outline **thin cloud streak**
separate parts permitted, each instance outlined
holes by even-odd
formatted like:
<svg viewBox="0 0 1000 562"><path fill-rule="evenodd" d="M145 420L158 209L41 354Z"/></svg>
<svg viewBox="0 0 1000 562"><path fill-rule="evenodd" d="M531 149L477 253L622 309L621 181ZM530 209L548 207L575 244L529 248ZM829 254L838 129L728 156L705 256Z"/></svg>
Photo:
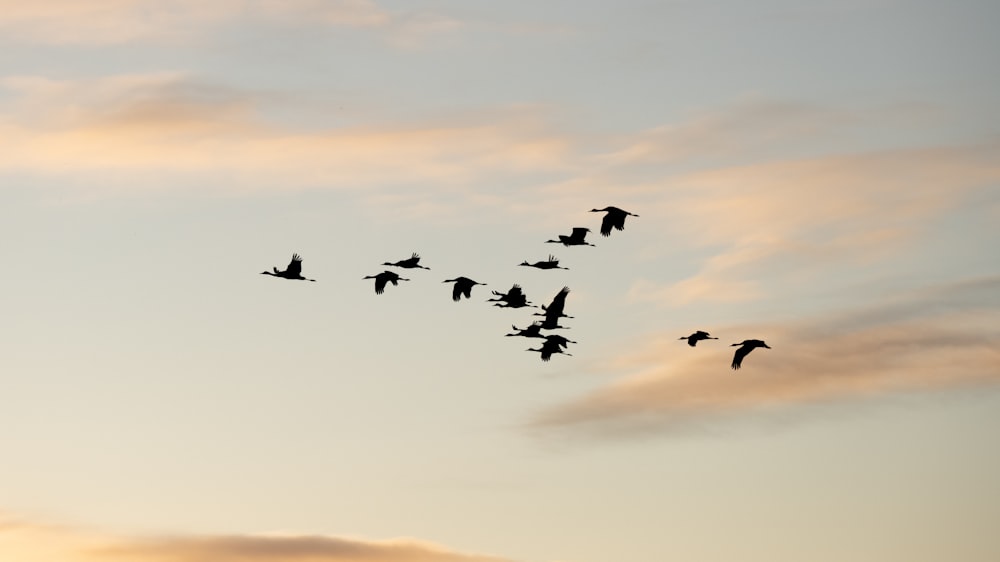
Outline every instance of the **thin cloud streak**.
<svg viewBox="0 0 1000 562"><path fill-rule="evenodd" d="M756 299L782 290L774 284L776 275L793 271L799 276L849 264L869 264L899 252L923 233L921 225L957 206L972 193L994 188L1000 181L1000 143L978 145L887 151L766 163L693 173L674 178L670 199L654 205L664 221L680 232L697 232L690 242L705 247L720 246L691 277L665 283L638 281L630 292L631 299L674 306L703 302L727 302ZM769 288L747 279L759 279L767 271Z"/></svg>
<svg viewBox="0 0 1000 562"><path fill-rule="evenodd" d="M182 172L212 173L221 171L256 179L269 178L279 185L347 188L386 183L411 184L423 181L455 185L487 177L541 170L565 169L568 141L551 132L529 111L511 108L504 119L387 127L346 127L303 132L264 119L259 108L263 94L228 89L169 73L118 77L87 81L53 81L35 77L8 78L3 84L18 96L0 116L0 168L44 174L72 174L89 170L111 170L137 173Z"/></svg>
<svg viewBox="0 0 1000 562"><path fill-rule="evenodd" d="M400 539L384 541L368 541L319 535L200 535L151 538L127 538L70 527L38 524L0 514L0 559L22 562L115 562L125 560L132 562L201 562L207 560L214 562L392 562L510 562L505 558L456 552L427 542L410 539Z"/></svg>
<svg viewBox="0 0 1000 562"><path fill-rule="evenodd" d="M190 41L209 36L210 31L229 24L249 21L264 25L325 25L374 30L385 33L390 42L403 46L413 46L424 38L461 27L462 23L454 18L428 13L396 12L385 9L373 0L215 0L208 2L197 0L90 0L83 2L72 0L42 0L27 3L10 0L0 0L0 28L10 40L32 43L63 45L115 45L142 42L163 42Z"/></svg>
<svg viewBox="0 0 1000 562"><path fill-rule="evenodd" d="M991 277L913 292L892 302L800 321L724 327L712 331L724 345L750 337L765 339L774 349L756 351L746 358L743 369L736 373L729 368L734 347L706 343L693 350L678 344L674 333L651 336L641 351L613 362L633 374L591 394L541 413L533 422L535 428L618 434L672 429L694 420L716 419L726 415L866 397L901 391L945 388L958 385L1000 382L1000 277Z"/></svg>

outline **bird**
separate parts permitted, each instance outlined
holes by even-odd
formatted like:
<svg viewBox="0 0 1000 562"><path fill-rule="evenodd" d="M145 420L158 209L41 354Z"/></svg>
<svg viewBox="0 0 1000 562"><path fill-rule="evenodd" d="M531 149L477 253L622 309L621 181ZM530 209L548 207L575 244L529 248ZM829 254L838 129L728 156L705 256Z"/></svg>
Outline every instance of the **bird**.
<svg viewBox="0 0 1000 562"><path fill-rule="evenodd" d="M401 260L393 263L385 262L381 265L393 266L410 269L419 268L430 270L431 268L419 265L420 256L416 253L412 253L411 257L404 260Z"/></svg>
<svg viewBox="0 0 1000 562"><path fill-rule="evenodd" d="M547 319L551 317L556 320L561 317L572 318L574 317L564 314L564 310L566 297L570 291L569 287L564 286L552 300L548 306L544 305L540 305L544 313L535 313L536 316L545 316Z"/></svg>
<svg viewBox="0 0 1000 562"><path fill-rule="evenodd" d="M517 336L537 338L546 338L540 332L542 326L542 322L536 321L524 329L520 329L513 325L512 328L516 332L505 334L505 336Z"/></svg>
<svg viewBox="0 0 1000 562"><path fill-rule="evenodd" d="M498 298L488 299L488 302L495 302L494 306L509 308L534 307L528 300L521 289L520 285L514 284L510 290L506 294L495 290L491 292Z"/></svg>
<svg viewBox="0 0 1000 562"><path fill-rule="evenodd" d="M589 228L579 227L574 227L570 236L562 235L558 235L559 240L547 240L546 243L560 243L566 246L574 246L581 245L594 246L594 244L585 241L585 236L590 230Z"/></svg>
<svg viewBox="0 0 1000 562"><path fill-rule="evenodd" d="M612 229L623 230L626 217L631 216L638 217L639 215L631 213L616 207L610 206L602 209L593 209L589 212L605 212L607 213L603 219L600 232L605 237L610 236Z"/></svg>
<svg viewBox="0 0 1000 562"><path fill-rule="evenodd" d="M544 320L540 322L540 329L548 330L557 329L568 329L570 328L558 325L558 317L551 315L546 315Z"/></svg>
<svg viewBox="0 0 1000 562"><path fill-rule="evenodd" d="M677 339L683 340L687 339L688 345L693 347L696 346L697 342L702 340L709 339L720 339L716 337L711 337L708 332L702 331L700 330L695 332L689 336L684 336Z"/></svg>
<svg viewBox="0 0 1000 562"><path fill-rule="evenodd" d="M273 267L273 272L266 271L260 272L263 274L287 279L304 280L315 282L315 279L307 279L301 275L302 259L298 254L293 254L291 261L284 271L279 271L277 267Z"/></svg>
<svg viewBox="0 0 1000 562"><path fill-rule="evenodd" d="M573 355L564 351L563 349L557 341L546 338L546 341L542 344L541 348L536 349L532 348L527 349L527 351L531 351L540 352L542 361L549 361L553 354L560 353L567 355Z"/></svg>
<svg viewBox="0 0 1000 562"><path fill-rule="evenodd" d="M400 277L397 273L386 270L381 273L364 277L363 279L375 279L375 290L376 294L383 294L385 287L390 281L394 286L398 286L398 281L409 281L410 279Z"/></svg>
<svg viewBox="0 0 1000 562"><path fill-rule="evenodd" d="M577 344L577 342L570 340L563 336L557 334L545 335L546 342L554 342L562 348L566 348L569 343Z"/></svg>
<svg viewBox="0 0 1000 562"><path fill-rule="evenodd" d="M740 368L743 360L754 348L761 347L771 349L763 340L750 339L739 343L735 343L730 346L742 346L736 350L731 367L735 370Z"/></svg>
<svg viewBox="0 0 1000 562"><path fill-rule="evenodd" d="M526 261L522 262L519 266L527 266L545 270L546 269L563 269L567 270L570 268L560 267L559 264L559 260L550 254L547 261L541 261L530 264Z"/></svg>
<svg viewBox="0 0 1000 562"><path fill-rule="evenodd" d="M463 294L467 298L471 298L471 290L476 285L486 285L486 283L480 283L466 277L462 276L454 279L449 279L442 282L445 283L451 282L455 283L452 294L453 300L457 302L460 300Z"/></svg>

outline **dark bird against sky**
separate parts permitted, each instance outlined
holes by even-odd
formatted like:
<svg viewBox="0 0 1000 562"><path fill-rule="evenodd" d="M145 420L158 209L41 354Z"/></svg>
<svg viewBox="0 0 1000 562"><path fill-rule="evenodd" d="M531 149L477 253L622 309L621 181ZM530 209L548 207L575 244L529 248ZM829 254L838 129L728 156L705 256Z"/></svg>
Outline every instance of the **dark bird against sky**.
<svg viewBox="0 0 1000 562"><path fill-rule="evenodd" d="M453 282L454 284L452 295L453 300L457 302L461 299L463 295L467 298L471 298L471 294L472 288L476 285L486 285L486 283L480 283L466 277L461 276L454 279L449 279L442 282L445 283Z"/></svg>
<svg viewBox="0 0 1000 562"><path fill-rule="evenodd" d="M552 300L549 305L542 305L541 307L545 313L535 313L536 316L545 316L547 320L551 318L556 322L560 317L573 318L564 313L566 297L570 291L569 287L563 287Z"/></svg>
<svg viewBox="0 0 1000 562"><path fill-rule="evenodd" d="M619 230L623 230L626 217L631 216L638 217L639 215L631 213L616 207L611 206L601 209L593 209L589 212L604 212L608 213L603 217L600 233L606 237L610 235L613 228Z"/></svg>
<svg viewBox="0 0 1000 562"><path fill-rule="evenodd" d="M567 247L581 245L593 246L595 245L585 241L586 234L591 231L589 228L579 227L574 227L570 236L562 235L558 235L559 240L547 240L546 243L560 243Z"/></svg>
<svg viewBox="0 0 1000 562"><path fill-rule="evenodd" d="M558 340L550 339L550 335L545 341L540 348L536 349L532 348L526 349L529 351L540 352L542 361L549 361L553 354L560 353L571 356L573 354L566 353Z"/></svg>
<svg viewBox="0 0 1000 562"><path fill-rule="evenodd" d="M399 281L409 281L410 279L400 277L397 273L387 270L373 276L367 276L362 279L375 279L375 290L376 294L381 294L383 293L387 283L391 282L393 286L397 286Z"/></svg>
<svg viewBox="0 0 1000 562"><path fill-rule="evenodd" d="M681 340L687 340L688 344L693 347L696 346L697 342L702 340L709 339L719 339L716 337L711 337L708 332L703 331L699 330L688 336L684 336L679 338Z"/></svg>
<svg viewBox="0 0 1000 562"><path fill-rule="evenodd" d="M419 265L420 257L417 253L412 253L411 257L403 260L398 261L393 263L385 262L381 265L393 266L410 269L416 268L420 268L429 270L431 268Z"/></svg>
<svg viewBox="0 0 1000 562"><path fill-rule="evenodd" d="M527 266L545 270L550 269L563 269L567 270L570 268L560 267L559 264L559 260L550 254L547 261L539 261L531 264L526 261L522 262L519 266Z"/></svg>
<svg viewBox="0 0 1000 562"><path fill-rule="evenodd" d="M506 294L495 290L491 292L498 298L488 299L488 302L495 302L494 306L509 308L514 308L529 307L533 306L527 299L522 290L520 285L514 284Z"/></svg>
<svg viewBox="0 0 1000 562"><path fill-rule="evenodd" d="M297 254L293 254L291 261L284 271L279 271L277 267L273 267L273 272L266 271L260 272L262 274L289 279L315 281L314 279L307 279L301 275L302 261L301 257Z"/></svg>
<svg viewBox="0 0 1000 562"><path fill-rule="evenodd" d="M763 340L750 339L739 343L735 343L730 346L742 346L736 350L731 367L735 370L740 368L743 360L754 348L761 347L771 349Z"/></svg>
<svg viewBox="0 0 1000 562"><path fill-rule="evenodd" d="M505 336L516 336L538 338L544 338L545 336L541 334L540 330L542 329L542 322L536 321L524 329L517 328L516 325L512 325L512 329L516 332L505 334Z"/></svg>

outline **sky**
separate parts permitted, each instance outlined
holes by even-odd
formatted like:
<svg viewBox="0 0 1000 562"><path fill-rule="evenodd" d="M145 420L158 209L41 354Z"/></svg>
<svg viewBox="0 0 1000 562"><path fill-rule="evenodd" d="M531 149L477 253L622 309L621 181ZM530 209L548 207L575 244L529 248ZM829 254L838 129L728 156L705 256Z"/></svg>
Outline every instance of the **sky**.
<svg viewBox="0 0 1000 562"><path fill-rule="evenodd" d="M999 4L983 0L757 1L492 2L353 0L0 0L0 252L9 268L0 289L3 360L0 369L0 559L24 562L390 562L935 561L1000 559L1000 446L1000 143ZM531 323L535 309L496 309L486 299L517 284L539 305L567 286L567 354L540 361L536 340L504 335ZM417 252L430 270L400 270L408 279L376 296L370 276ZM295 254L313 283L260 275ZM606 205L637 213L608 238L598 232ZM445 281L459 275L487 284L456 304ZM733 371L731 344L754 338L768 342ZM592 248L545 243L576 227L587 227ZM552 254L569 270L520 268ZM681 339L697 329L719 337L690 347Z"/></svg>

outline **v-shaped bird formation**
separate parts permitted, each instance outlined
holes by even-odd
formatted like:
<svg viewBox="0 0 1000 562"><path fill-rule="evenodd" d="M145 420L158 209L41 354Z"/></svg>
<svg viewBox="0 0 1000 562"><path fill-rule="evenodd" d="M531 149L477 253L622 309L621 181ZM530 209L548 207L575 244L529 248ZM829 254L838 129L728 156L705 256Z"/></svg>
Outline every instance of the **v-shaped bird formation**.
<svg viewBox="0 0 1000 562"><path fill-rule="evenodd" d="M544 340L539 347L525 350L539 353L542 361L549 361L554 354L573 356L566 351L568 344L578 343L558 334L546 334L542 332L569 328L559 324L561 318L574 319L565 312L566 300L571 290L565 285L548 303L540 305L541 312L536 312L532 316L542 316L543 320L534 321L522 329L512 324L513 332L504 335L510 337L538 338ZM515 283L507 292L492 291L493 298L487 299L494 306L504 308L540 308L530 302L519 284ZM624 230L625 219L630 216L638 219L639 215L612 206L601 209L593 209L589 212L605 212L600 228L601 235L608 238L614 230ZM487 284L463 276L441 281L452 284L452 301L459 302L462 298L471 299L474 286ZM294 253L291 261L283 272L276 267L261 274L293 280L316 281L302 276L302 258ZM596 246L584 240L591 229L584 227L573 227L570 235L560 235L544 242L561 244L565 247L576 246ZM396 288L400 281L412 281L388 269L361 279L374 279L375 294L382 295L390 282ZM740 369L743 361L752 350L758 347L771 349L763 340L749 339L731 345L738 346L730 367L735 370ZM380 265L407 269L431 269L420 264L421 257L415 252L408 258L392 262L386 261ZM560 266L560 260L550 254L547 260L530 263L526 260L519 265L544 270L560 269L565 271L570 268ZM688 336L681 336L679 340L686 340L689 346L694 347L701 341L718 339L705 331L699 330Z"/></svg>

